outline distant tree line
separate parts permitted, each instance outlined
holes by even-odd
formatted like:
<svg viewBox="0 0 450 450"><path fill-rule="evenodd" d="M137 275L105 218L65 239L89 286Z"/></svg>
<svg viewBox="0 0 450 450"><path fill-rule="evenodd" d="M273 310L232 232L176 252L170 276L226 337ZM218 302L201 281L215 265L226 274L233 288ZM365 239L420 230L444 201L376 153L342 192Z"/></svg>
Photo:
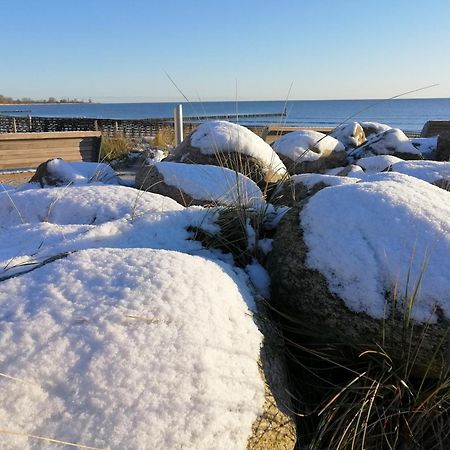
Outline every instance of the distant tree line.
<svg viewBox="0 0 450 450"><path fill-rule="evenodd" d="M64 98L66 99L57 99L54 97L50 97L47 99L43 99L37 100L26 97L19 99L15 99L11 97L0 95L0 104L21 104L44 103L85 103L85 101L74 98L75 99ZM88 103L92 103L92 99L88 99Z"/></svg>

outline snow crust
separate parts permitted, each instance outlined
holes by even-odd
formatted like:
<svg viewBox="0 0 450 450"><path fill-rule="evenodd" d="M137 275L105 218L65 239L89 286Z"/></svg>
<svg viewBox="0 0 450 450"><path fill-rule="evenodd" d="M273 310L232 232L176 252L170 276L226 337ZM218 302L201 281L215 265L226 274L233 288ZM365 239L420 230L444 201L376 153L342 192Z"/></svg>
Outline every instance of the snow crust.
<svg viewBox="0 0 450 450"><path fill-rule="evenodd" d="M311 161L319 159L322 156L327 155L333 151L344 151L344 145L335 138L316 131L308 130L302 130L285 134L273 144L273 148L277 153L287 157L294 161Z"/></svg>
<svg viewBox="0 0 450 450"><path fill-rule="evenodd" d="M250 130L240 125L225 121L212 121L200 124L191 136L191 145L200 149L201 153L207 155L211 155L223 152L238 152L252 157L262 162L269 169L278 174L283 175L287 173L286 168L278 156L266 142Z"/></svg>
<svg viewBox="0 0 450 450"><path fill-rule="evenodd" d="M248 436L264 401L264 387L257 367L262 337L252 319L249 308L252 301L250 292L229 266L179 252L144 249L100 249L79 252L23 275L3 282L0 294L0 356L2 373L15 379L0 376L0 420L3 429L51 437L70 442L111 450L144 449L245 449ZM49 448L52 444L24 438L2 435L2 447L11 450Z"/></svg>
<svg viewBox="0 0 450 450"><path fill-rule="evenodd" d="M401 173L432 183L442 179L446 180L450 180L450 162L442 162L425 160L423 161L404 161L395 163L390 170Z"/></svg>
<svg viewBox="0 0 450 450"><path fill-rule="evenodd" d="M450 317L450 281L447 262L450 251L450 193L418 179L397 173L383 173L369 176L359 183L323 189L311 198L300 214L301 225L304 231L304 238L309 250L306 262L308 266L321 272L327 280L330 290L342 298L351 310L364 311L375 317L381 318L386 313L386 293L392 293L395 287L400 297L406 292L412 293L423 274L419 292L413 310L413 317L419 321L435 320L434 307L439 306L446 317ZM408 271L410 271L410 281L407 287Z"/></svg>
<svg viewBox="0 0 450 450"><path fill-rule="evenodd" d="M195 199L209 201L216 203L227 205L239 205L255 207L263 207L265 203L264 197L259 187L253 181L241 174L229 169L222 167L210 165L201 165L164 162L153 164L163 177L165 183L180 189Z"/></svg>

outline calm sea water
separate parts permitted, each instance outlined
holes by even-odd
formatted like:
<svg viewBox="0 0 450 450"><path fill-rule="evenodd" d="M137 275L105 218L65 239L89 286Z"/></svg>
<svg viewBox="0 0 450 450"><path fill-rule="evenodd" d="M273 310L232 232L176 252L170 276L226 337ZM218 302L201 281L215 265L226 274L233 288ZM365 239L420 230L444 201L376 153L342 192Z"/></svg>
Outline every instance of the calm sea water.
<svg viewBox="0 0 450 450"><path fill-rule="evenodd" d="M397 99L395 100L322 100L300 101L262 101L183 103L183 112L185 116L197 116L230 114L237 115L239 123L246 125L263 125L272 124L318 126L328 126L332 127L349 120L381 122L408 131L420 131L427 120L450 120L450 99ZM0 114L27 115L47 117L77 117L123 119L150 118L165 118L172 117L176 103L97 103L89 104L80 104L30 105L0 105ZM287 118L275 117L247 118L239 118L239 114L272 113L279 113L283 111L286 105ZM22 112L10 112L19 110Z"/></svg>

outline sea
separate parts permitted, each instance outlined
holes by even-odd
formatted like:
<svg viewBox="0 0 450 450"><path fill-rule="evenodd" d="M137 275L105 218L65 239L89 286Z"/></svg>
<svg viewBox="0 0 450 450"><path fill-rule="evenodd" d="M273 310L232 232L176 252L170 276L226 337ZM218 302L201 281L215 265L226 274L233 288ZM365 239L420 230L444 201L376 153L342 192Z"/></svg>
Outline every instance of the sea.
<svg viewBox="0 0 450 450"><path fill-rule="evenodd" d="M427 120L450 120L450 98L435 98L433 99L344 100L300 100L278 101L252 101L188 102L182 103L184 117L194 121L198 117L221 115L230 115L232 120L244 125L273 125L327 127L333 127L349 121L366 121L383 123L410 132L419 132ZM72 117L122 119L171 118L175 106L180 103L78 103L70 104L0 105L0 115L13 115L20 116L27 115L45 117ZM265 117L243 117L247 114L265 114ZM280 117L275 114L286 112L286 116Z"/></svg>

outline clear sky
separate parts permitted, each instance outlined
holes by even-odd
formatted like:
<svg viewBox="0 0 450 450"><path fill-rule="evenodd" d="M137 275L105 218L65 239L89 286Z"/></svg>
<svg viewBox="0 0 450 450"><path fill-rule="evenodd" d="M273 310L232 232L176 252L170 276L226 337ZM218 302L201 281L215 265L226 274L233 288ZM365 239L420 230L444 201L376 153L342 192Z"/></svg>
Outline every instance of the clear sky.
<svg viewBox="0 0 450 450"><path fill-rule="evenodd" d="M50 96L88 98L101 101L177 101L183 98L165 75L166 70L189 100L233 100L237 97L241 100L285 99L293 82L289 99L383 98L435 83L439 86L415 94L410 97L450 97L450 0L381 0L375 1L355 0L230 0L224 1L208 0L119 1L113 0L19 0L0 0L1 33L0 94L16 97L46 98Z"/></svg>

